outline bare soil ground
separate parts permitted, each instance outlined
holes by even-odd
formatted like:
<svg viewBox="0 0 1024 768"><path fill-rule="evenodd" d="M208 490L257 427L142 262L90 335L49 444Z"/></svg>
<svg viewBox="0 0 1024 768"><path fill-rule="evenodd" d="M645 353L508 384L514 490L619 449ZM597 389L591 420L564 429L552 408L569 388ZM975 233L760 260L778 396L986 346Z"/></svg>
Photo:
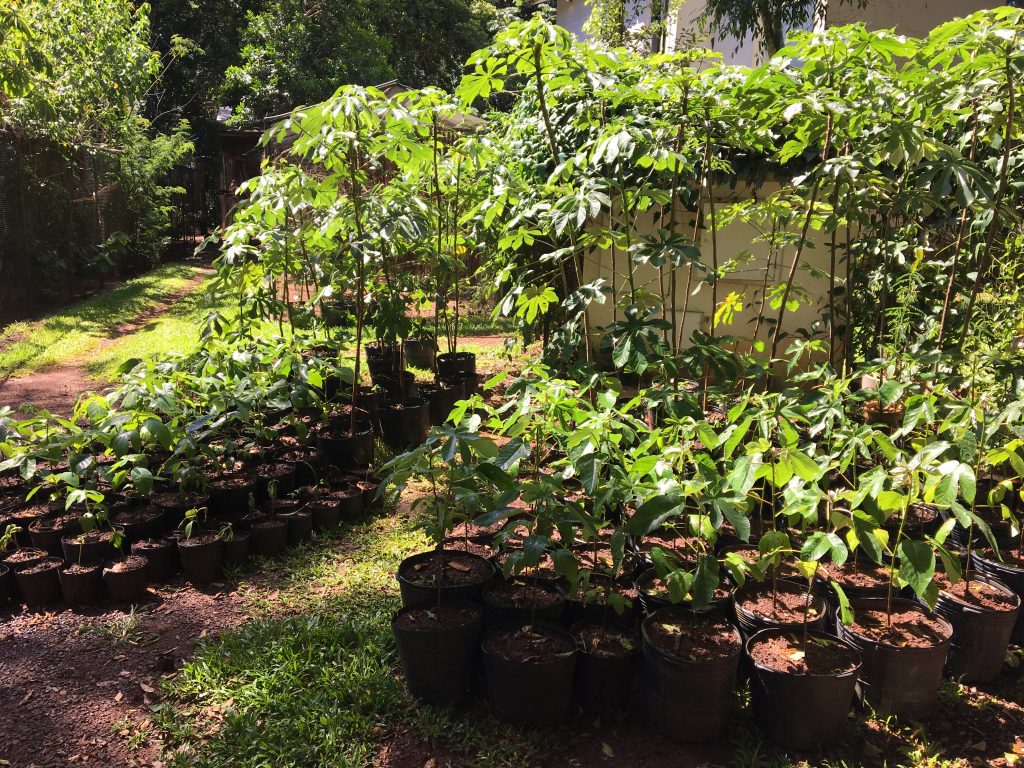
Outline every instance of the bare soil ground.
<svg viewBox="0 0 1024 768"><path fill-rule="evenodd" d="M197 639L226 630L246 620L241 597L223 585L202 591L179 584L151 591L152 598L133 612L126 609L62 610L54 613L25 611L0 620L0 763L21 768L53 768L76 765L128 768L160 766L159 744L149 737L149 706L159 701L159 677L177 668L183 658L189 657Z"/></svg>
<svg viewBox="0 0 1024 768"><path fill-rule="evenodd" d="M85 392L101 390L107 383L90 376L82 365L64 365L21 377L0 380L0 406L6 405L12 408L37 407L65 417L70 415L79 397ZM137 332L169 310L173 305L192 292L212 274L212 269L204 271L187 285L166 298L162 303L140 314L127 323L106 329L108 335L99 342L98 350L107 349L120 339Z"/></svg>

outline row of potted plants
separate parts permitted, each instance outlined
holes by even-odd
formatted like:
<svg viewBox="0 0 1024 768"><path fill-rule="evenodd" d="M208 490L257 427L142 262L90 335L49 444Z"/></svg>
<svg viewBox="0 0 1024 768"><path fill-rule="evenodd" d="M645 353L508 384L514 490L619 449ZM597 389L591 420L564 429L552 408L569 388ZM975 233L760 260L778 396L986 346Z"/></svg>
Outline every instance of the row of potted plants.
<svg viewBox="0 0 1024 768"><path fill-rule="evenodd" d="M996 406L963 392L936 389L908 394L900 422L864 423L862 403L878 395L849 396L849 383L828 377L802 390L771 393L748 391L722 396L688 387L624 398L614 380L569 381L536 367L508 387L509 404L494 410L477 397L458 405L449 423L435 430L422 447L397 457L383 468L398 489L416 476L432 490L418 500L437 548L405 560L397 573L407 609L394 619L401 649L418 635L428 648L465 648L463 660L470 670L481 645L467 627L486 628L482 647L492 703L499 714L521 720L514 697L502 688L494 656L519 668L509 679L523 682L538 663L534 701L568 703L568 695L543 665L587 651L587 637L549 628L568 614L574 628L582 596L594 595L603 612L599 630L643 607L642 624L588 638L599 647L619 643L642 649L650 713L659 729L683 739L721 732L707 719L727 712L745 642L758 717L775 736L796 747L820 742L845 720L855 682L878 713L928 717L944 671L974 683L997 677L1020 613L1020 592L992 577L989 563L1011 571L1020 546L1020 402ZM402 650L410 684L433 663ZM692 678L698 659L719 661L715 678ZM460 602L457 614L436 611L450 599L476 601L479 612ZM458 628L462 644L429 641ZM838 704L800 709L819 695ZM801 698L800 691L817 686L821 693ZM507 624L531 627L509 635Z"/></svg>

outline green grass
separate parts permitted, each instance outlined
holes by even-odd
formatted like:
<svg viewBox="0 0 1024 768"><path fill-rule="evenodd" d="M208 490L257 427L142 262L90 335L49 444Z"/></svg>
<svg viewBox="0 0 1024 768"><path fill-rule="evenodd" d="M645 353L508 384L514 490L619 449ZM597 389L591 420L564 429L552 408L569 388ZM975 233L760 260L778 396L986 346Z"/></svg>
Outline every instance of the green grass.
<svg viewBox="0 0 1024 768"><path fill-rule="evenodd" d="M265 588L243 584L239 588L259 617L242 628L200 645L193 660L164 685L169 697L157 711L153 720L166 746L168 765L195 768L288 768L317 765L347 768L371 765L381 742L399 730L466 755L466 765L523 767L537 764L548 750L549 735L524 733L496 722L483 708L469 717L457 711L414 707L397 673L398 662L390 631L390 615L400 604L394 572L402 558L428 545L408 514L399 512L344 528L342 541L330 549L322 537L281 561L262 563L283 581L270 599Z"/></svg>
<svg viewBox="0 0 1024 768"><path fill-rule="evenodd" d="M80 302L39 321L14 323L0 331L0 379L28 373L61 364L85 364L104 339L116 334L118 328L128 323L186 286L200 274L200 267L193 264L172 263L164 265L140 277L128 281L114 289Z"/></svg>
<svg viewBox="0 0 1024 768"><path fill-rule="evenodd" d="M116 340L113 344L96 350L85 366L87 371L97 378L114 379L117 369L126 361L134 358L141 359L163 357L174 354L189 354L197 348L209 313L214 310L224 311L227 307L224 300L212 301L204 289L209 283L205 283L171 306L166 311L133 333Z"/></svg>

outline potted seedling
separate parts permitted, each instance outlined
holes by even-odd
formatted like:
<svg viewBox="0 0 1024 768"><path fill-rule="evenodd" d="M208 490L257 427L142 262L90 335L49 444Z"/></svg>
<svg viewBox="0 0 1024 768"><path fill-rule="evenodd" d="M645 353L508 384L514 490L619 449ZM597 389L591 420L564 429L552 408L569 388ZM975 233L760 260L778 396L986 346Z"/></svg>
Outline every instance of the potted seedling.
<svg viewBox="0 0 1024 768"><path fill-rule="evenodd" d="M992 418L985 403L972 399L963 409L966 418L961 422L962 433L956 443L960 456L943 462L929 479L925 491L926 500L952 512L953 516L935 538L934 547L946 567L933 578L939 589L934 605L936 613L949 621L954 630L949 668L966 683L983 683L991 681L999 675L1020 612L1021 598L1007 586L983 573L976 573L974 568L975 528L980 528L992 550L998 551L999 545L988 523L979 514L976 481L983 460L1003 425L1000 418ZM954 560L941 546L954 520L963 528L966 553L962 574L959 559Z"/></svg>
<svg viewBox="0 0 1024 768"><path fill-rule="evenodd" d="M849 714L861 664L859 653L835 637L812 628L811 605L809 598L812 593L818 566L817 559L802 559L797 563L806 581L805 620L800 629L786 628L763 629L747 640L746 649L752 667L751 700L754 719L767 735L790 749L807 750L832 743L843 727ZM817 531L804 546L803 554L818 554L823 548L830 553L834 562L841 565L847 552L840 538ZM836 588L842 604L846 604L841 588Z"/></svg>
<svg viewBox="0 0 1024 768"><path fill-rule="evenodd" d="M207 584L221 578L223 570L223 541L216 531L201 528L199 524L207 520L207 508L194 508L188 510L180 526L181 535L178 540L178 551L183 573L186 579L195 584Z"/></svg>
<svg viewBox="0 0 1024 768"><path fill-rule="evenodd" d="M436 545L433 551L408 558L400 565L397 577L401 587L404 607L392 617L392 630L397 642L409 691L417 698L430 703L448 703L462 696L475 687L482 623L482 609L474 600L486 582L493 578L493 566L484 559L470 553L445 550L443 543L455 516L452 511L473 496L473 474L459 471L466 465L454 463L455 454L471 455L485 445L474 433L450 431L447 435L434 434L419 450L395 459L383 468L389 473L387 483L403 487L413 476L425 479L430 485L429 493L414 501L414 508L426 516L428 532ZM453 449L447 461L439 461L434 453L449 446Z"/></svg>
<svg viewBox="0 0 1024 768"><path fill-rule="evenodd" d="M934 605L938 590L934 582L936 567L935 546L942 547L938 542L911 538L906 535L910 505L919 500L928 476L935 473L934 459L947 451L947 443L929 443L911 457L900 459L892 470L889 483L873 485L871 492L883 513L896 514L898 522L895 535L886 544L890 583L885 598L866 598L853 602L853 622L838 622L839 637L861 654L863 665L860 673L863 695L880 715L900 714L922 719L930 715L935 706L952 635L952 627L942 618L929 614L913 601L897 597L897 590L907 586ZM948 566L957 567L951 557Z"/></svg>
<svg viewBox="0 0 1024 768"><path fill-rule="evenodd" d="M41 608L59 601L62 594L59 576L59 570L62 563L61 559L47 556L46 552L41 550L15 549L12 553L5 556L3 561L5 582L9 585L9 572L13 571L16 584L22 598L30 609ZM19 526L9 523L0 538L0 552L7 552L15 538L21 530Z"/></svg>
<svg viewBox="0 0 1024 768"><path fill-rule="evenodd" d="M255 496L250 496L248 503L251 518L253 522L250 531L250 547L253 554L271 557L280 554L288 546L288 531L289 525L287 519L277 514L278 510L277 489L276 483L270 483L268 489L269 500L266 509L266 514L261 516L256 513Z"/></svg>

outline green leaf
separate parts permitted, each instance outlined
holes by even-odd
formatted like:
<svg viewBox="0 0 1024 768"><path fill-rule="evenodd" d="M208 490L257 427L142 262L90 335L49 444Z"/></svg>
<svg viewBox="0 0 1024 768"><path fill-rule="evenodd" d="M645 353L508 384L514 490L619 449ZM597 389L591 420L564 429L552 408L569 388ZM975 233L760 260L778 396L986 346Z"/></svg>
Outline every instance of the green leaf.
<svg viewBox="0 0 1024 768"><path fill-rule="evenodd" d="M912 588L916 594L923 597L935 574L936 562L935 555L931 547L923 541L905 540L900 544L899 551L900 563L899 574L901 581Z"/></svg>

